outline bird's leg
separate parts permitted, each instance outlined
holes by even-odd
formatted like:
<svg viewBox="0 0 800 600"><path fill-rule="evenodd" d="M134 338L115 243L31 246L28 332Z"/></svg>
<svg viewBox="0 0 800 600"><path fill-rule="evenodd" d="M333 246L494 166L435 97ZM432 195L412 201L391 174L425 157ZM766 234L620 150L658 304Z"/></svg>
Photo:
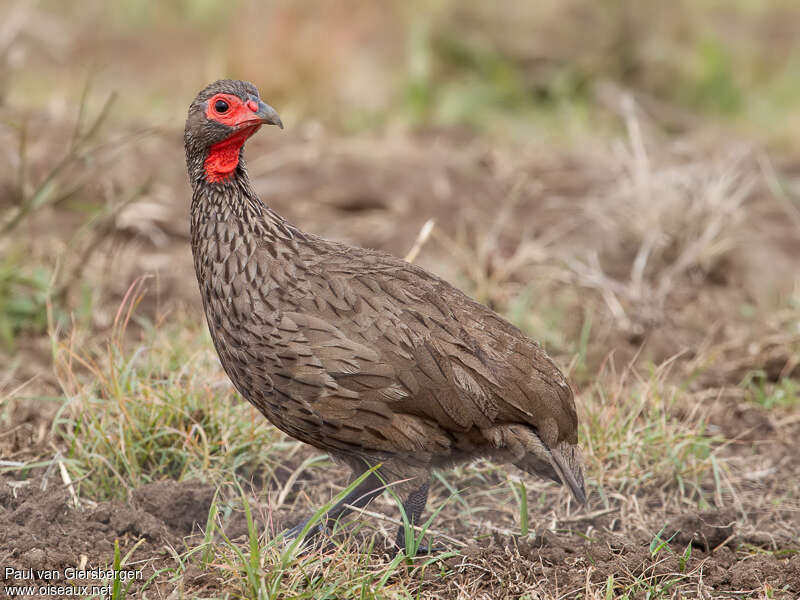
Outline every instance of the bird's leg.
<svg viewBox="0 0 800 600"><path fill-rule="evenodd" d="M354 508L362 508L383 491L385 487L379 477L372 473L335 505L312 526L306 534L306 538L312 539L320 534L329 521L334 521L349 512ZM292 539L298 537L310 519L308 519L286 531L284 535L285 539ZM359 472L354 471L351 478L350 484L367 470L363 469Z"/></svg>
<svg viewBox="0 0 800 600"><path fill-rule="evenodd" d="M403 504L403 509L407 518L409 525L418 525L421 521L421 516L424 510L427 500L429 488L429 484L426 480L420 487L411 492ZM402 524L398 529L395 542L396 551L405 550L406 548L405 528ZM429 548L424 545L420 545L417 551L418 554L427 554L438 550L434 548Z"/></svg>

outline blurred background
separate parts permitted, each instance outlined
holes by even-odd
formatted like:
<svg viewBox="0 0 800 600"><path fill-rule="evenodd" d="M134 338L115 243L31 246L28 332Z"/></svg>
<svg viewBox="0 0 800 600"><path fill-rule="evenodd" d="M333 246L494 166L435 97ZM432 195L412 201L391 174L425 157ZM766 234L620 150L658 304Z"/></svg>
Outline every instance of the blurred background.
<svg viewBox="0 0 800 600"><path fill-rule="evenodd" d="M649 357L661 360L693 343L668 322L683 308L705 328L719 298L687 304L705 284L715 293L725 283L737 313L774 312L795 297L799 217L797 190L800 87L800 6L791 1L658 1L424 2L309 2L92 0L74 2L4 2L0 29L1 179L0 347L19 351L50 325L77 319L92 329L109 326L111 310L139 274L156 275L159 301L197 302L186 239L188 194L180 139L188 103L209 81L224 77L249 79L281 114L288 130L262 132L249 146L251 170L263 199L303 227L324 235L405 255L425 221L435 219L434 236L417 259L509 315L557 351L574 352L592 314L591 337L624 335L628 342L598 345L595 359L619 347L635 351L652 330L665 327Z"/></svg>
<svg viewBox="0 0 800 600"><path fill-rule="evenodd" d="M6 349L16 346L17 333L45 328L44 298L74 292L85 273L115 275L78 293L84 311L93 313L104 292L128 288L133 266L162 275L176 287L174 261L187 268L187 191L180 145L186 107L198 90L217 77L251 79L287 123L287 132L265 131L251 145L251 169L265 198L304 227L325 235L404 254L425 220L439 217L440 234L449 237L419 259L458 279L485 301L509 302L502 279L532 263L566 267L561 279L577 277L591 287L609 271L618 279L629 270L629 287L657 280L665 262L685 273L696 267L719 280L730 276L729 255L744 239L731 237L733 223L749 236L760 223L742 223L742 206L757 178L782 199L760 210L780 246L797 241L796 140L800 132L800 6L790 0L682 0L675 3L577 0L529 2L309 2L92 0L70 3L42 0L3 3L0 33L0 94L3 158L1 189L3 276L0 280L0 330ZM744 301L771 303L793 285L786 271L751 269L760 280ZM746 257L776 268L775 257L750 242ZM75 311L75 299L53 307L56 318ZM557 323L543 337L561 337L574 326ZM686 263L675 264L678 253L699 239ZM661 305L677 271L653 300ZM483 253L480 267L458 253ZM519 288L538 283L518 280L509 293L519 298ZM185 299L196 300L190 276ZM706 219L721 221L704 234ZM507 259L524 248L511 268Z"/></svg>
<svg viewBox="0 0 800 600"><path fill-rule="evenodd" d="M461 1L133 0L5 0L0 9L0 454L22 462L46 455L53 439L72 444L71 467L87 494L119 495L110 486L101 494L81 459L87 432L54 417L92 409L102 423L108 406L91 405L91 398L138 397L142 389L108 391L103 353L160 357L138 368L157 397L164 372L188 389L178 357L205 353L215 385L227 385L211 350L199 304L188 239L189 199L182 144L185 110L200 88L219 77L251 80L282 117L286 130L264 129L247 144L248 169L263 200L301 228L321 235L406 256L418 240L415 261L454 283L541 341L568 373L576 390L592 487L629 496L658 489L660 506L721 505L729 492L754 507L791 492L769 490L740 475L747 469L786 469L782 482L798 481L798 463L784 443L796 437L800 360L800 7L796 0L613 0ZM173 472L154 470L143 457L130 483L132 487ZM766 454L742 450L730 440L765 439L775 443ZM774 518L796 542L796 511ZM180 474L207 472L208 464L187 458ZM718 461L728 461L730 488L719 489ZM654 422L662 437L640 437ZM418 238L428 220L435 222L429 237ZM187 440L197 423L185 421Z"/></svg>
<svg viewBox="0 0 800 600"><path fill-rule="evenodd" d="M654 0L627 1L455 2L330 2L174 0L170 2L85 0L79 4L43 1L4 3L2 42L2 98L5 104L44 109L56 117L79 97L84 86L91 81L91 101L97 106L111 90L118 93L116 117L160 127L181 119L189 92L220 76L250 78L295 124L312 121L352 133L402 123L408 126L447 125L483 128L524 141L547 136L569 141L614 131L615 93L636 92L637 99L661 127L674 134L696 129L698 119L787 146L798 128L797 39L798 6L790 0L680 0L667 6Z"/></svg>

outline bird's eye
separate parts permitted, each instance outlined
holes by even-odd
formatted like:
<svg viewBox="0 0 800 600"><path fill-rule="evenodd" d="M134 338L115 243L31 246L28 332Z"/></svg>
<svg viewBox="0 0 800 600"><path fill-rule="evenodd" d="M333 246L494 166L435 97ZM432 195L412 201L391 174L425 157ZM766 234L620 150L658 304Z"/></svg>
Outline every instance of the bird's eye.
<svg viewBox="0 0 800 600"><path fill-rule="evenodd" d="M215 111L219 113L223 113L227 111L229 109L229 105L226 101L222 100L217 100L214 105L214 107Z"/></svg>

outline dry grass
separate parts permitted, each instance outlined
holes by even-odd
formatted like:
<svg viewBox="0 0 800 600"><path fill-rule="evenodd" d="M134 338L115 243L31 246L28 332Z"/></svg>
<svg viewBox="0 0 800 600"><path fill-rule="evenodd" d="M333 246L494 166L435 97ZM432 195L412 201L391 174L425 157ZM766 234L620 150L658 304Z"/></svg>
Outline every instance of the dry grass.
<svg viewBox="0 0 800 600"><path fill-rule="evenodd" d="M590 250L585 261L568 258L568 265L575 275L579 284L599 291L620 329L641 334L646 327L664 321L668 297L681 280L692 274L705 278L722 268L725 260L743 241L744 211L740 209L753 190L755 180L752 165L743 149L705 161L676 152L654 154L647 149L640 121L631 100L627 97L625 116L628 140L617 148L619 164L614 186L606 195L587 205L587 219L597 230L602 242ZM607 261L616 274L608 274L602 263Z"/></svg>

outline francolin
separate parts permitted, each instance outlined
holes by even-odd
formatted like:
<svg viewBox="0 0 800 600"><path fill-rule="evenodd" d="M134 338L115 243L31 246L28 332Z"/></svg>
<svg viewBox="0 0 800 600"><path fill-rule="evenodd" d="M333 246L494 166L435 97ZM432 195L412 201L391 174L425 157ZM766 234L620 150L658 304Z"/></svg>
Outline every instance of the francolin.
<svg viewBox="0 0 800 600"><path fill-rule="evenodd" d="M514 465L529 473L566 484L578 502L585 500L574 397L564 376L540 346L507 321L435 275L391 255L330 241L300 230L264 204L252 189L243 157L243 143L265 123L284 127L275 111L261 100L257 88L244 81L220 80L203 89L190 106L184 137L191 192L191 242L196 273L209 329L221 363L237 390L279 429L350 466L354 478L381 465L326 515L332 519L367 503L391 484L405 499L403 507L410 522L419 524L427 499L431 470L482 457ZM401 526L394 544L404 548L404 530ZM289 532L297 536L302 525Z"/></svg>

